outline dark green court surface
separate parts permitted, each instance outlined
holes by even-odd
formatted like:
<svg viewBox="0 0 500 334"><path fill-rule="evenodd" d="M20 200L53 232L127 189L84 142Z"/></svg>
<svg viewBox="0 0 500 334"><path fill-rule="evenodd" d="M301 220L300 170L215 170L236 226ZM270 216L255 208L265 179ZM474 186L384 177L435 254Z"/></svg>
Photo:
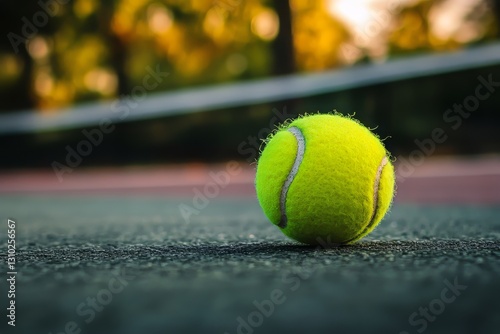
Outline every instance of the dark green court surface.
<svg viewBox="0 0 500 334"><path fill-rule="evenodd" d="M326 249L303 246L289 240L264 218L257 203L252 199L213 200L187 223L179 214L179 204L191 204L191 199L175 200L152 197L70 197L0 197L1 227L1 247L6 250L7 217L17 222L16 327L7 326L6 313L6 252L2 250L1 281L1 333L107 333L361 333L500 333L500 207L430 206L395 205L391 213L372 234L356 245Z"/></svg>

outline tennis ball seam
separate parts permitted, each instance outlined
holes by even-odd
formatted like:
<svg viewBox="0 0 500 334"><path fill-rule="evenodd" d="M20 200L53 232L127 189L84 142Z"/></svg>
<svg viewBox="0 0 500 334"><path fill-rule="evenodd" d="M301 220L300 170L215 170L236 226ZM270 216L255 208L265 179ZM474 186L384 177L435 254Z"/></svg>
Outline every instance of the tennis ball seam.
<svg viewBox="0 0 500 334"><path fill-rule="evenodd" d="M293 165L282 187L280 195L280 221L277 226L281 228L286 228L288 219L286 209L286 202L288 191L294 179L298 172L304 156L305 150L305 137L301 130L297 127L291 127L286 130L293 135L297 142L297 150ZM341 242L341 244L347 244L357 240L373 227L379 206L378 200L380 183L382 172L388 161L387 156L384 156L377 169L373 187L373 210L367 224L359 234L345 241Z"/></svg>
<svg viewBox="0 0 500 334"><path fill-rule="evenodd" d="M379 137L371 133L378 141L370 137L361 123L349 116L318 114L306 119L302 117L295 121L288 120L277 128L263 143L266 148L260 147L261 155L258 161L256 179L256 188L259 202L268 218L287 236L304 243L313 244L322 243L318 238L328 238L336 244L352 244L370 233L377 225L390 207L394 189L394 174L391 157Z"/></svg>
<svg viewBox="0 0 500 334"><path fill-rule="evenodd" d="M290 171L282 187L280 195L280 221L278 225L281 228L286 228L287 224L286 201L289 188L298 172L304 156L305 150L305 138L302 132L298 127L292 127L287 129L295 138L297 142L297 150L294 162Z"/></svg>
<svg viewBox="0 0 500 334"><path fill-rule="evenodd" d="M341 243L349 243L357 240L373 227L379 206L378 200L380 183L382 172L384 168L387 164L388 160L386 156L384 156L381 162L378 167L374 183L373 204L373 209L372 214L368 223L363 230L354 237L346 241Z"/></svg>

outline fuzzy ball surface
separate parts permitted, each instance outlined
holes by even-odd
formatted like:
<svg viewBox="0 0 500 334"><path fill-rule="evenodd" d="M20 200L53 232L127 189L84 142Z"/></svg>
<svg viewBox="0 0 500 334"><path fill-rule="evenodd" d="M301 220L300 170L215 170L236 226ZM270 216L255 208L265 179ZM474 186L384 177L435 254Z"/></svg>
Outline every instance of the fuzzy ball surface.
<svg viewBox="0 0 500 334"><path fill-rule="evenodd" d="M356 242L371 232L387 213L392 201L395 183L394 170L388 153L379 138L353 118L336 114L317 114L302 117L283 125L267 139L267 143L257 162L256 189L258 200L265 214L272 223L279 227L285 235L300 242L308 244L348 244Z"/></svg>

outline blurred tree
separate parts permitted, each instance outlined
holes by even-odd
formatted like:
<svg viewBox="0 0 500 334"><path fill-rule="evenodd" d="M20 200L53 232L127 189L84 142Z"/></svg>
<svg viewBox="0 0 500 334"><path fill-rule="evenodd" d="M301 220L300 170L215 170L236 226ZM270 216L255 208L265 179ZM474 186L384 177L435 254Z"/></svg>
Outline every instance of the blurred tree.
<svg viewBox="0 0 500 334"><path fill-rule="evenodd" d="M459 48L467 44L490 40L496 37L498 23L492 10L492 2L485 0L470 1L467 6L457 6L453 1L447 0L432 1L424 0L403 7L396 16L394 28L388 40L390 46L389 53L394 54L435 50L450 50Z"/></svg>
<svg viewBox="0 0 500 334"><path fill-rule="evenodd" d="M396 27L390 36L389 41L392 53L401 53L409 50L416 51L428 49L432 49L432 43L430 39L432 35L431 29L427 18L429 15L430 10L433 6L433 3L428 1L423 1L402 9L396 19Z"/></svg>
<svg viewBox="0 0 500 334"><path fill-rule="evenodd" d="M500 0L493 0L493 4L494 8L493 7L493 12L496 18L496 22L494 29L496 30L496 34L497 38L500 38Z"/></svg>
<svg viewBox="0 0 500 334"><path fill-rule="evenodd" d="M279 31L273 43L274 74L278 75L287 74L292 74L295 70L295 61L292 30L292 15L289 0L273 0L274 9L279 16Z"/></svg>
<svg viewBox="0 0 500 334"><path fill-rule="evenodd" d="M23 33L23 18L32 17L33 13L37 11L38 7L36 3L30 2L22 6L3 0L0 4L0 31L4 32L4 36L0 40L0 62L2 69L0 72L0 111L12 109L31 108L34 104L35 98L32 93L32 85L33 59L24 46L25 37ZM24 28L26 32L36 33L29 28Z"/></svg>
<svg viewBox="0 0 500 334"><path fill-rule="evenodd" d="M103 2L95 0L75 0L59 6L56 1L30 2L21 6L11 2L0 2L0 26L8 37L0 40L0 60L4 68L0 72L0 111L34 107L45 110L81 101L113 98L129 93L133 86L141 85L148 66L170 72L170 78L162 82L155 90L169 90L189 86L255 78L276 74L286 74L295 71L318 71L380 56L403 54L421 51L455 49L467 44L485 41L499 36L500 0L472 0L465 6L457 6L450 0L400 2L396 11L385 11L384 18L389 23L381 39L365 38L366 42L384 46L378 54L362 51L364 46L356 45L355 30L347 25L332 8L333 1L287 0L115 0ZM350 2L347 16L356 16L358 8ZM374 21L371 17L361 24L368 28ZM350 57L346 57L345 46L350 48Z"/></svg>
<svg viewBox="0 0 500 334"><path fill-rule="evenodd" d="M293 16L293 33L295 54L298 69L307 71L333 68L342 64L341 49L342 45L351 38L350 34L344 24L328 12L325 1L292 0L291 4Z"/></svg>
<svg viewBox="0 0 500 334"><path fill-rule="evenodd" d="M15 31L22 39L14 49L9 39L1 39L0 44L0 59L6 66L6 70L0 73L1 99L0 110L7 110L34 107L44 109L63 106L78 101L91 100L114 97L130 93L131 87L142 84L142 79L147 73L147 67L158 68L171 73L172 80L164 80L157 90L174 89L187 85L206 84L241 78L249 78L269 75L272 69L271 44L278 32L279 22L275 11L258 0L195 0L188 1L166 0L162 1L146 0L137 1L123 0L100 2L93 0L76 0L63 5L52 5L49 11L38 3L22 7L6 2L0 4L0 9L5 18L0 21L3 31ZM36 31L25 39L22 35L23 24L36 25ZM43 15L43 23L35 20Z"/></svg>
<svg viewBox="0 0 500 334"><path fill-rule="evenodd" d="M104 39L110 47L110 51L111 55L110 60L110 64L112 67L117 78L117 95L120 96L129 94L131 89L126 67L128 54L127 45L117 35L113 33L108 24L112 21L117 4L116 0L112 1L109 1L107 6L102 7L102 9L98 14L98 30L102 35Z"/></svg>

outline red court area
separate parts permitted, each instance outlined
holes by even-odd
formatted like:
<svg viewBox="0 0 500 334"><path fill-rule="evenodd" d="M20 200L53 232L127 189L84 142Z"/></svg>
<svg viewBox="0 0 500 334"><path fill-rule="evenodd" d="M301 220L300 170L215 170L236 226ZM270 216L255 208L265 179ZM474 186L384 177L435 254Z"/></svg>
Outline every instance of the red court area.
<svg viewBox="0 0 500 334"><path fill-rule="evenodd" d="M172 197L193 197L198 193L207 194L212 197L246 197L250 198L255 196L254 184L255 166L244 162L233 161L214 165L192 164L157 166L138 166L103 168L77 168L58 177L52 169L42 170L0 171L0 195L25 195L29 194L44 195L82 194L91 195L148 195ZM424 164L409 169L396 163L397 179L397 189L396 202L451 204L500 204L500 156L488 156L486 157L451 158L435 158L426 160Z"/></svg>

